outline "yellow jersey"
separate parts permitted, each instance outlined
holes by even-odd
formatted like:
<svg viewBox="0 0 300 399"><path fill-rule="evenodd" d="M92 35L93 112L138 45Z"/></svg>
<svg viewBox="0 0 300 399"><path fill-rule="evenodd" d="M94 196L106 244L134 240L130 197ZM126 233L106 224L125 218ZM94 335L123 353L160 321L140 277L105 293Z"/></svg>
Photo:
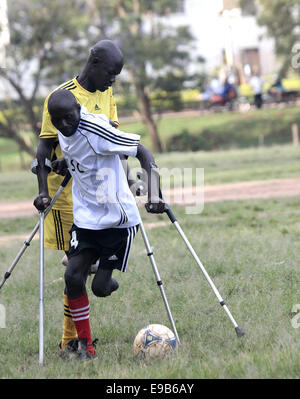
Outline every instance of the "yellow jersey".
<svg viewBox="0 0 300 399"><path fill-rule="evenodd" d="M94 92L90 92L85 89L78 83L77 78L65 82L54 90L63 89L70 90L76 98L79 104L85 106L90 113L99 113L104 114L111 120L118 124L117 110L111 87L110 87L104 92L97 90ZM40 138L53 138L57 139L51 154L51 161L64 157L59 145L57 129L53 125L48 110L48 100L53 91L45 99L43 110L42 123ZM54 205L52 209L72 211L73 207L72 200L72 184L70 181L60 195ZM61 184L63 177L51 171L48 176L48 184L49 194L52 199Z"/></svg>

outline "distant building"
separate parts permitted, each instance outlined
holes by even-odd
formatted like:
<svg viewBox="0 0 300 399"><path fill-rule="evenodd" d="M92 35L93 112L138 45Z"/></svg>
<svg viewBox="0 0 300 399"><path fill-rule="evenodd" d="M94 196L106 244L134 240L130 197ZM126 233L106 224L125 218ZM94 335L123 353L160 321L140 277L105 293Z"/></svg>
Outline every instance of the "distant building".
<svg viewBox="0 0 300 399"><path fill-rule="evenodd" d="M169 21L175 26L188 24L192 33L196 39L195 44L195 54L203 56L206 62L206 69L211 70L225 66L238 72L238 75L241 82L245 81L255 70L263 75L276 73L278 66L274 49L274 41L265 35L265 29L257 25L255 16L247 14L238 7L238 0L182 0L180 12L169 16Z"/></svg>
<svg viewBox="0 0 300 399"><path fill-rule="evenodd" d="M276 58L274 40L266 37L266 29L257 25L255 16L247 14L238 7L238 0L223 0L220 9L220 19L222 23L224 34L224 39L223 43L224 49L225 61L229 66L236 67L240 74L241 80L245 80L250 74L257 73L263 75L271 74L277 72L278 66Z"/></svg>
<svg viewBox="0 0 300 399"><path fill-rule="evenodd" d="M246 82L255 71L263 75L275 74L278 69L274 47L274 41L266 37L265 29L258 26L254 16L245 14L238 6L239 0L181 0L179 12L162 18L172 26L188 25L195 39L193 52L194 56L194 63L187 65L188 72L194 72L201 68L210 72L216 70L220 72L223 78L228 71L233 71L239 83ZM7 67L5 49L9 43L9 27L7 15L7 0L0 0L0 68ZM9 86L0 80L0 100L4 96L4 87L11 97L15 95ZM197 60L200 55L205 59L205 65L201 66ZM30 89L30 81L25 81L25 86ZM31 66L34 70L34 61Z"/></svg>

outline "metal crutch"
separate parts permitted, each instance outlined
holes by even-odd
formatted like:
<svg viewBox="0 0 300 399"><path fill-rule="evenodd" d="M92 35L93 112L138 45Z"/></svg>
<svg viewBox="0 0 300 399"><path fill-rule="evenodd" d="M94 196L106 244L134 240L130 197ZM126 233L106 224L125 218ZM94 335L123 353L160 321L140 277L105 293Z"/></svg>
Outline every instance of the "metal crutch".
<svg viewBox="0 0 300 399"><path fill-rule="evenodd" d="M44 353L44 226L45 212L40 212L39 233L39 242L40 246L39 259L39 363L43 365Z"/></svg>
<svg viewBox="0 0 300 399"><path fill-rule="evenodd" d="M186 237L177 220L175 216L168 205L166 204L165 212L166 212L170 220L176 228L194 258L214 292L218 299L220 304L223 308L233 324L235 328L236 333L238 337L242 337L245 333L239 326L231 314L225 302L211 279L199 259L193 248Z"/></svg>
<svg viewBox="0 0 300 399"><path fill-rule="evenodd" d="M149 258L156 278L157 284L159 288L166 308L171 325L178 344L180 344L180 342L176 327L172 316L171 312L164 290L162 281L159 274L153 254L153 252L150 245L141 219L140 217L140 226L141 232L145 245L147 253L147 255Z"/></svg>
<svg viewBox="0 0 300 399"><path fill-rule="evenodd" d="M6 281L10 276L13 270L24 253L30 244L32 240L37 232L40 226L40 220L36 225L28 238L24 243L20 250L16 256L12 264L6 273L5 273L3 278L0 284L0 290ZM59 196L69 181L71 177L70 173L68 171L61 185L52 199L49 205L43 213L45 218L49 212Z"/></svg>

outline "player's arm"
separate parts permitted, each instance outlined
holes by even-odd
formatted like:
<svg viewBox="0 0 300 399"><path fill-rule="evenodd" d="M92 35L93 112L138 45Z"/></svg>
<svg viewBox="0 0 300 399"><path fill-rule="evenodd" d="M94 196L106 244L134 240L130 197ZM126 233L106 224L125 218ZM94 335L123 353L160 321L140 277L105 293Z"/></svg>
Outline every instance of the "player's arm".
<svg viewBox="0 0 300 399"><path fill-rule="evenodd" d="M165 210L165 204L164 200L160 196L161 191L160 188L160 177L157 166L154 159L153 154L145 147L139 143L137 147L137 152L136 157L139 161L143 170L143 175L147 178L148 194L148 202L145 206L147 211L151 213L163 213Z"/></svg>
<svg viewBox="0 0 300 399"><path fill-rule="evenodd" d="M40 138L38 144L37 152L36 157L37 163L36 170L38 182L38 186L39 194L35 199L33 204L39 211L43 211L47 208L51 201L48 190L48 186L47 179L48 175L51 170L49 166L48 167L45 160L50 159L53 145L57 140L53 138Z"/></svg>
<svg viewBox="0 0 300 399"><path fill-rule="evenodd" d="M37 165L36 170L38 182L38 189L39 194L34 201L34 205L38 210L43 211L50 204L51 200L49 196L47 178L52 166L51 163L49 167L49 165L54 144L58 141L57 130L53 125L51 121L50 115L48 111L48 104L49 94L46 98L43 105L42 124L41 131L39 140L38 145L36 157Z"/></svg>
<svg viewBox="0 0 300 399"><path fill-rule="evenodd" d="M119 154L120 159L126 176L128 183L129 187L134 184L136 183L136 181L133 177L130 171L130 170L127 159L128 159L128 157L122 154Z"/></svg>
<svg viewBox="0 0 300 399"><path fill-rule="evenodd" d="M122 154L119 154L120 159L126 176L129 187L131 191L134 196L139 196L146 195L147 193L147 189L146 185L143 181L139 180L138 181L133 177L127 160L128 158L129 157Z"/></svg>

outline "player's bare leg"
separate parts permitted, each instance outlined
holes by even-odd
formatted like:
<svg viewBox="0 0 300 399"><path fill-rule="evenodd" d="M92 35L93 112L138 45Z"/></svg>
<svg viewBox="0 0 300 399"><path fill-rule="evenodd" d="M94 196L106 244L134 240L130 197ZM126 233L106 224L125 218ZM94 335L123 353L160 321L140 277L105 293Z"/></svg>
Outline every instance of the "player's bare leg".
<svg viewBox="0 0 300 399"><path fill-rule="evenodd" d="M65 357L70 353L76 352L78 347L78 342L77 331L70 312L69 307L68 298L65 289L64 292L64 310L63 329L61 341L59 344L60 356ZM68 263L67 253L64 257L61 263L66 267Z"/></svg>
<svg viewBox="0 0 300 399"><path fill-rule="evenodd" d="M83 249L78 255L74 256L69 259L65 275L66 291L68 299L70 313L71 315L77 331L79 342L79 356L84 359L95 357L95 353L91 333L89 318L89 301L86 289L86 281L89 269L95 257L94 251L89 249Z"/></svg>

